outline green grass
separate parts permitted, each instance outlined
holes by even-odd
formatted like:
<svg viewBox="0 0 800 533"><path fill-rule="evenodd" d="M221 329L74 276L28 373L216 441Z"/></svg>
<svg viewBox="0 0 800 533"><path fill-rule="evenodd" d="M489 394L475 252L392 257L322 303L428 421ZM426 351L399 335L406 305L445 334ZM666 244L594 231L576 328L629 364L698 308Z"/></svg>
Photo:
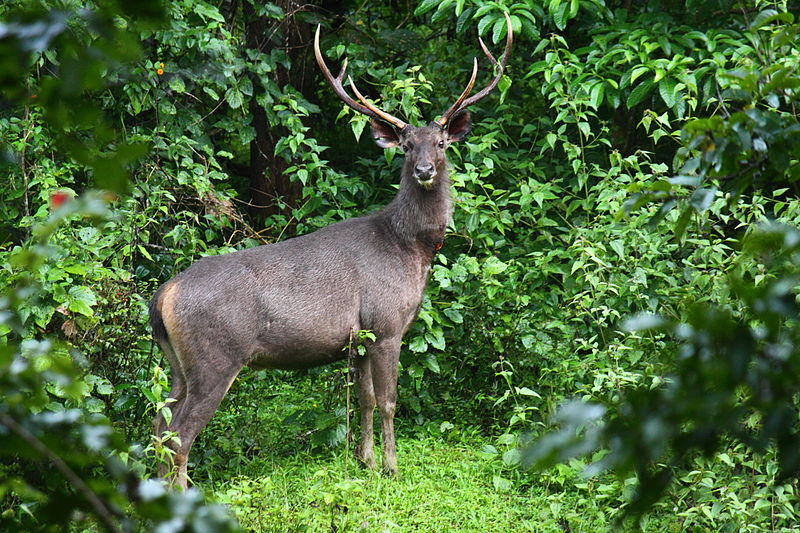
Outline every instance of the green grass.
<svg viewBox="0 0 800 533"><path fill-rule="evenodd" d="M481 452L488 443L499 446L495 439L481 434L473 425L457 426L442 433L436 424L420 427L402 419L397 422L399 476L389 478L359 466L345 445L312 451L305 432L284 426L283 419L297 406L331 411L345 400L342 391L330 390L330 382L315 376L287 376L279 380L253 372L244 373L196 444L192 454L194 482L210 496L228 505L247 530L258 532L458 531L469 532L595 532L607 529L612 508L619 506L618 494L604 494L600 486L578 479L575 468L561 467L548 474L525 473L504 464L499 455Z"/></svg>
<svg viewBox="0 0 800 533"><path fill-rule="evenodd" d="M603 510L578 493L551 493L543 486L496 488L492 478L499 473L496 462L480 455L481 443L463 444L450 443L441 438L415 438L402 435L397 450L403 468L397 477L391 478L361 468L345 454L325 455L299 454L285 458L271 457L252 461L247 470L230 481L215 483L208 487L217 499L230 505L244 527L251 531L398 531L530 532L599 531L608 520Z"/></svg>

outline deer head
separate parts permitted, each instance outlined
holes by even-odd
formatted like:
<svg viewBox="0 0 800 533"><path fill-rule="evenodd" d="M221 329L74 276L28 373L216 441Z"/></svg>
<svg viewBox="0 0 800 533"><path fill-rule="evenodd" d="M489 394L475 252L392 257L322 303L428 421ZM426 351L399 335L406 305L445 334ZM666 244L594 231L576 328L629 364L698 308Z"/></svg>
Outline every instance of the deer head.
<svg viewBox="0 0 800 533"><path fill-rule="evenodd" d="M343 102L356 111L371 117L371 131L376 144L382 148L400 147L405 155L404 174L409 174L425 189L432 187L437 178L446 168L445 150L450 143L462 140L471 131L471 117L467 108L484 98L496 87L502 77L512 46L512 27L510 17L505 13L507 28L505 49L499 63L490 53L480 37L479 42L484 53L496 70L495 76L486 87L473 96L469 96L477 77L478 61L474 57L472 73L466 87L453 105L439 118L422 127L413 126L381 110L364 97L355 85L351 77L347 77L351 88L358 101L352 98L343 86L347 63L346 57L339 74L335 78L326 65L319 48L320 26L315 32L314 49L317 62L325 78Z"/></svg>

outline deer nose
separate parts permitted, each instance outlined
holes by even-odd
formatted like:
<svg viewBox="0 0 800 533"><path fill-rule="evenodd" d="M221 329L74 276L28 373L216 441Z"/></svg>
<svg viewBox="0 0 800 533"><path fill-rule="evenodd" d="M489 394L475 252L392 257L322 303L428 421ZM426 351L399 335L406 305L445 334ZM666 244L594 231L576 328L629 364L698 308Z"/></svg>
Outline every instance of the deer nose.
<svg viewBox="0 0 800 533"><path fill-rule="evenodd" d="M433 175L434 171L434 166L429 163L421 163L415 166L415 173L417 178L425 179L429 179Z"/></svg>

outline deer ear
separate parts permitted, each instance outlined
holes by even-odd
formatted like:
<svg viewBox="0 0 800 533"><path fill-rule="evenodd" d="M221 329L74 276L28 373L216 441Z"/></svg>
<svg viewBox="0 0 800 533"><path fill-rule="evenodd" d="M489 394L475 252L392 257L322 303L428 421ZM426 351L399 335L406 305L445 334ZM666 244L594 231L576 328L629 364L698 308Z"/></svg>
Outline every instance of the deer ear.
<svg viewBox="0 0 800 533"><path fill-rule="evenodd" d="M396 130L390 125L380 120L372 119L370 124L373 138L378 146L382 148L389 148L398 146L400 142L399 136Z"/></svg>
<svg viewBox="0 0 800 533"><path fill-rule="evenodd" d="M455 142L463 140L470 131L472 126L471 121L470 111L464 110L452 117L447 126L448 138L449 142Z"/></svg>

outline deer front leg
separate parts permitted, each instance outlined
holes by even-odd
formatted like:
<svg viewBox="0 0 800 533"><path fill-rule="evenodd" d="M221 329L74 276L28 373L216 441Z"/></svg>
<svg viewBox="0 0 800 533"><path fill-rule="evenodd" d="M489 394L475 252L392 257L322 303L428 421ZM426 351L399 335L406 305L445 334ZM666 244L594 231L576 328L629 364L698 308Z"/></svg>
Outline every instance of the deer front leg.
<svg viewBox="0 0 800 533"><path fill-rule="evenodd" d="M359 393L360 423L360 443L356 450L356 456L359 461L369 468L374 469L376 465L373 446L373 413L376 405L376 401L370 365L370 357L358 355L355 355L358 373Z"/></svg>
<svg viewBox="0 0 800 533"><path fill-rule="evenodd" d="M400 338L395 339L382 339L375 342L368 350L373 386L381 419L382 447L383 453L382 462L384 472L389 475L394 475L397 471L396 448L393 422L396 406L397 372L400 350Z"/></svg>

